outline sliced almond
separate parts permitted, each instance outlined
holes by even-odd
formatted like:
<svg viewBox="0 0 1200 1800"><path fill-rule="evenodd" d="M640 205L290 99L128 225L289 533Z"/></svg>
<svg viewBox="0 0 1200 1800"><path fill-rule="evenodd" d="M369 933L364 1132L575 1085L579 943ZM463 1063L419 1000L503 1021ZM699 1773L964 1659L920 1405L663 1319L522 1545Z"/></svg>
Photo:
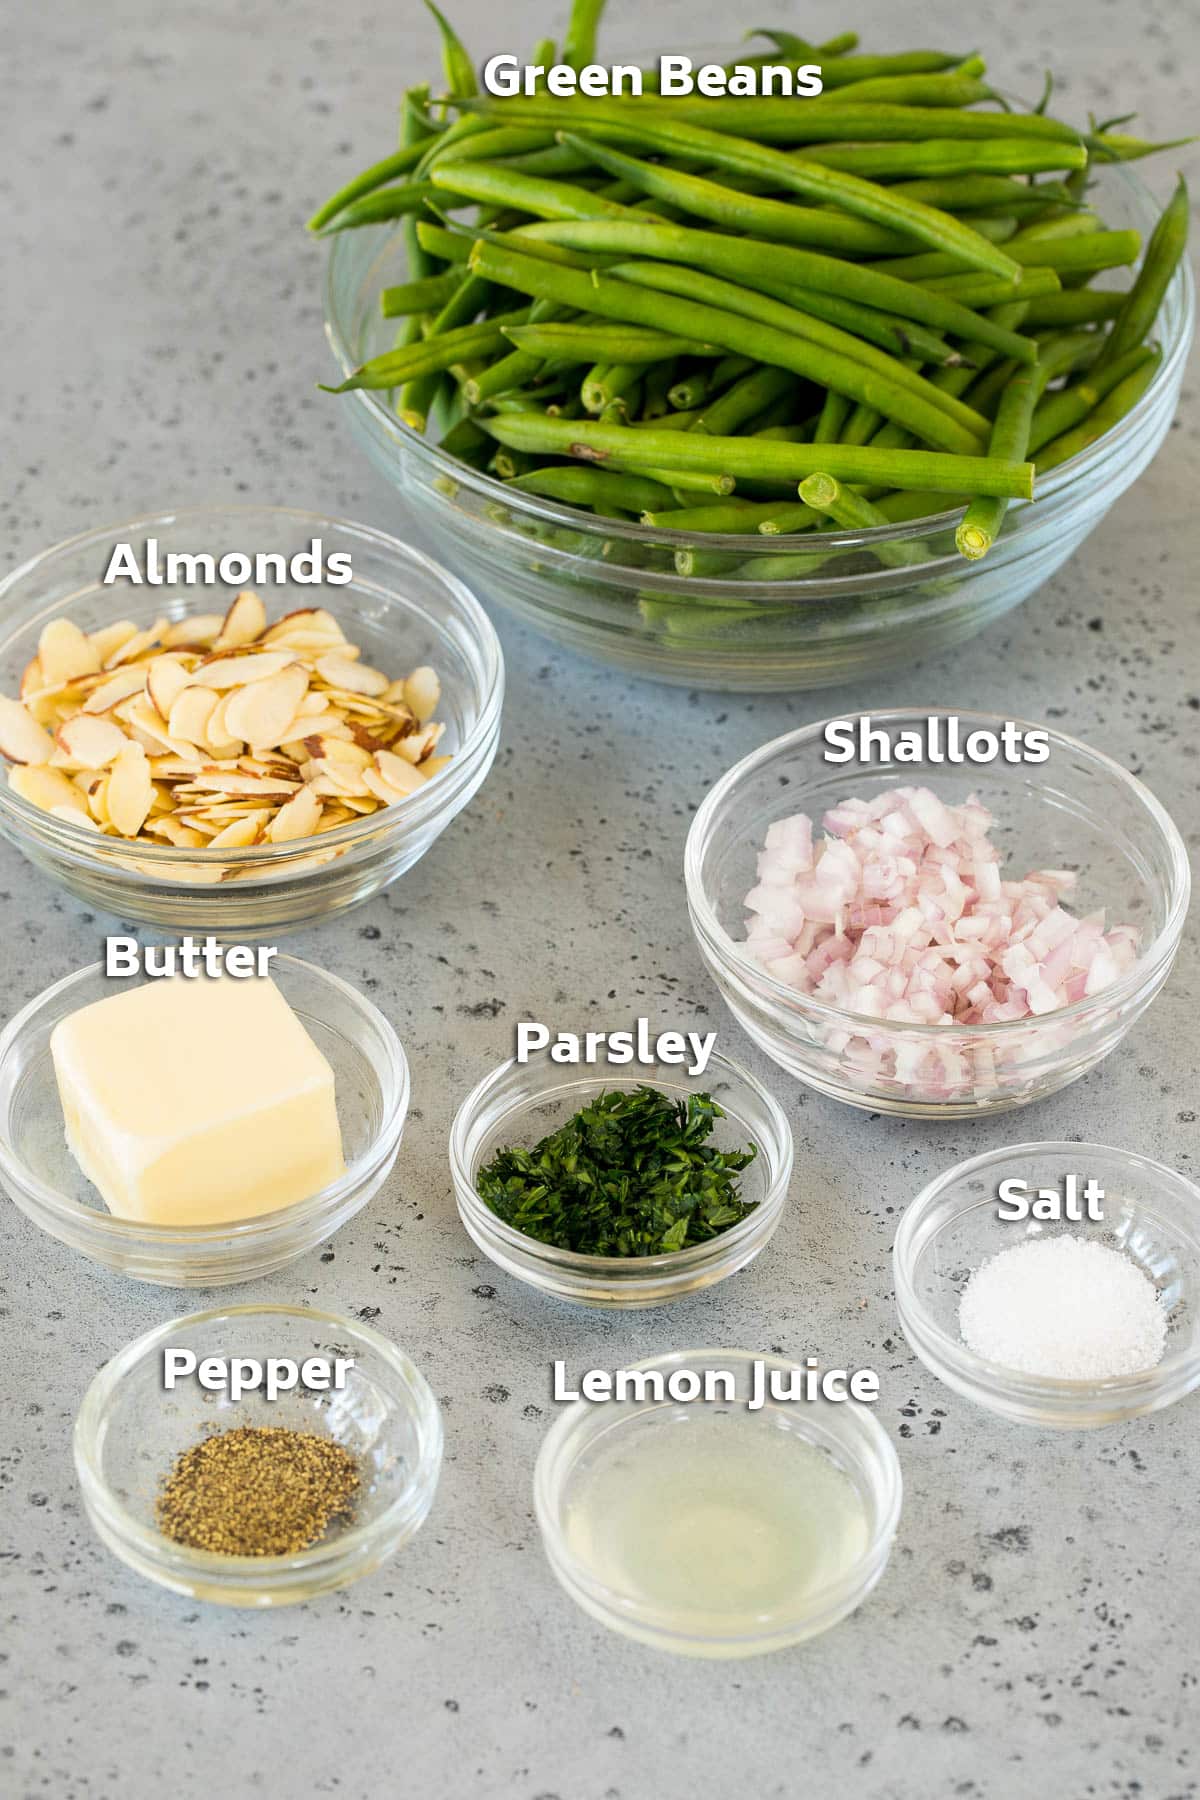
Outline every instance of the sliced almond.
<svg viewBox="0 0 1200 1800"><path fill-rule="evenodd" d="M388 678L380 671L347 658L345 654L331 652L318 658L315 665L316 673L332 688L377 698L386 691L389 685Z"/></svg>
<svg viewBox="0 0 1200 1800"><path fill-rule="evenodd" d="M133 695L145 691L145 671L137 666L121 670L91 690L81 709L88 714L100 714L108 711Z"/></svg>
<svg viewBox="0 0 1200 1800"><path fill-rule="evenodd" d="M287 650L257 652L211 657L193 671L190 678L193 684L220 690L237 687L274 676L293 664L296 658Z"/></svg>
<svg viewBox="0 0 1200 1800"><path fill-rule="evenodd" d="M344 635L335 617L325 609L298 609L285 615L263 633L263 643L280 644L286 642L294 648L304 641L319 649L345 642Z"/></svg>
<svg viewBox="0 0 1200 1800"><path fill-rule="evenodd" d="M147 820L146 830L162 837L176 847L187 848L199 848L206 847L209 841L204 834L184 824L173 814L166 814Z"/></svg>
<svg viewBox="0 0 1200 1800"><path fill-rule="evenodd" d="M72 805L56 805L49 808L50 814L74 824L81 825L93 831L99 831L100 827L86 810L82 811Z"/></svg>
<svg viewBox="0 0 1200 1800"><path fill-rule="evenodd" d="M446 755L431 757L421 764L421 771L428 780L432 779L450 765L454 760L452 755Z"/></svg>
<svg viewBox="0 0 1200 1800"><path fill-rule="evenodd" d="M98 672L102 666L101 660L87 635L70 618L62 617L51 621L44 627L39 637L38 660L46 685L57 686L70 681L79 676Z"/></svg>
<svg viewBox="0 0 1200 1800"><path fill-rule="evenodd" d="M304 786L279 810L266 829L266 837L272 842L278 843L311 836L319 823L322 811L321 802L309 786Z"/></svg>
<svg viewBox="0 0 1200 1800"><path fill-rule="evenodd" d="M199 745L206 743L206 730L210 717L218 702L217 694L211 689L189 686L182 690L172 705L168 719L168 730L172 738Z"/></svg>
<svg viewBox="0 0 1200 1800"><path fill-rule="evenodd" d="M168 620L159 617L150 627L136 633L107 658L104 666L108 669L123 667L143 656L158 645L168 627Z"/></svg>
<svg viewBox="0 0 1200 1800"><path fill-rule="evenodd" d="M295 663L265 680L253 682L233 693L224 703L224 725L228 732L259 750L272 748L282 741L308 688L308 673Z"/></svg>
<svg viewBox="0 0 1200 1800"><path fill-rule="evenodd" d="M205 768L187 784L188 788L203 792L268 798L282 802L290 798L299 788L299 783L282 781L261 776L226 770Z"/></svg>
<svg viewBox="0 0 1200 1800"><path fill-rule="evenodd" d="M430 756L445 730L444 723L431 722L414 733L404 736L397 741L397 753L405 760L415 765L422 763Z"/></svg>
<svg viewBox="0 0 1200 1800"><path fill-rule="evenodd" d="M23 764L43 764L48 762L55 745L49 734L33 717L22 703L3 695L0 699L0 752L11 762Z"/></svg>
<svg viewBox="0 0 1200 1800"><path fill-rule="evenodd" d="M260 817L251 813L232 821L216 833L209 842L211 848L229 849L250 847L258 842L261 830Z"/></svg>
<svg viewBox="0 0 1200 1800"><path fill-rule="evenodd" d="M90 815L103 829L111 826L111 820L107 806L107 791L110 777L106 773L101 775L92 774L87 779L87 785L83 790Z"/></svg>
<svg viewBox="0 0 1200 1800"><path fill-rule="evenodd" d="M252 590L243 590L236 595L224 618L214 646L220 649L241 647L258 639L267 626L266 609L259 595Z"/></svg>
<svg viewBox="0 0 1200 1800"><path fill-rule="evenodd" d="M190 675L185 663L178 656L162 655L156 657L148 664L146 674L146 693L164 721L168 720L175 701L184 688L189 685Z"/></svg>
<svg viewBox="0 0 1200 1800"><path fill-rule="evenodd" d="M74 766L86 770L99 770L104 768L118 756L128 741L121 727L108 718L80 713L62 723L56 733L55 741Z"/></svg>
<svg viewBox="0 0 1200 1800"><path fill-rule="evenodd" d="M27 802L50 813L57 808L66 808L76 815L88 815L88 806L86 797L63 772L44 765L18 765L9 770L9 784L11 789Z"/></svg>
<svg viewBox="0 0 1200 1800"><path fill-rule="evenodd" d="M89 641L97 658L97 667L103 667L111 656L115 654L138 633L135 622L125 619L88 633Z"/></svg>
<svg viewBox="0 0 1200 1800"><path fill-rule="evenodd" d="M196 646L208 648L215 644L224 623L223 615L217 614L204 614L187 617L172 624L163 635L163 646L168 649Z"/></svg>
<svg viewBox="0 0 1200 1800"><path fill-rule="evenodd" d="M360 769L370 766L373 760L372 753L354 742L324 733L318 733L304 739L306 747L315 759L322 759Z"/></svg>
<svg viewBox="0 0 1200 1800"><path fill-rule="evenodd" d="M414 714L419 724L424 725L432 718L440 702L441 691L439 678L435 670L428 666L421 666L413 671L403 683L402 698ZM394 698L389 690L388 698Z"/></svg>
<svg viewBox="0 0 1200 1800"><path fill-rule="evenodd" d="M424 774L404 759L385 749L376 753L375 764L380 775L385 781L405 795L411 794L424 784L425 778Z"/></svg>
<svg viewBox="0 0 1200 1800"><path fill-rule="evenodd" d="M134 838L140 832L154 799L154 787L145 751L137 743L127 743L115 761L110 774L107 795L107 810L115 828L123 837Z"/></svg>

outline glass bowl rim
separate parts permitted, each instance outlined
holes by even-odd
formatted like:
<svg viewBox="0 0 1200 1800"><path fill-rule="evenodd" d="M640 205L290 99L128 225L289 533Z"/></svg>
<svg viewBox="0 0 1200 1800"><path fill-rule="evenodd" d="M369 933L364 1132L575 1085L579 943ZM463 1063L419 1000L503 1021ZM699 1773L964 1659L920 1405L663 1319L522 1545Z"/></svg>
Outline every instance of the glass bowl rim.
<svg viewBox="0 0 1200 1800"><path fill-rule="evenodd" d="M215 850L151 844L135 839L100 839L110 854L145 863L146 875L162 864L200 870L216 864L266 874L325 849L347 849L381 829L418 828L436 819L455 788L455 764L470 773L496 729L504 692L504 659L499 637L483 606L463 581L424 551L374 526L305 509L253 503L215 501L154 512L71 535L33 554L0 579L0 610L18 585L55 560L84 551L89 545L117 541L220 514L235 517L266 513L314 529L313 536L331 528L362 540L369 548L392 556L397 549L450 593L470 629L473 646L481 662L478 716L453 756L447 782L435 781L409 798L390 821L384 809L314 837L281 843ZM50 814L13 793L6 781L0 781L0 810L28 832L61 842L64 849L88 851L88 862L96 861L97 833ZM5 615L0 623L0 654L14 636L54 609L46 607L31 615ZM411 605L405 594L389 594L389 604Z"/></svg>
<svg viewBox="0 0 1200 1800"><path fill-rule="evenodd" d="M861 1554L842 1575L807 1594L802 1612L783 1613L777 1610L758 1615L756 1631L736 1633L696 1633L696 1642L749 1643L761 1637L782 1636L800 1620L816 1619L854 1593L864 1579L889 1559L903 1504L903 1473L896 1447L872 1407L849 1397L839 1402L823 1401L834 1416L845 1412L860 1423L866 1442L858 1461L870 1463L884 1490L880 1515ZM556 1465L575 1422L593 1417L596 1422L591 1438L619 1429L634 1416L601 1424L607 1406L624 1404L612 1401L593 1403L579 1399L565 1404L544 1435L534 1466L534 1503L539 1529L552 1563L561 1558L584 1591L619 1615L668 1637L688 1635L670 1624L671 1615L643 1603L596 1577L568 1547L561 1527L559 1503L562 1477ZM622 1366L635 1373L702 1361L715 1366L760 1361L771 1370L794 1371L803 1367L795 1358L734 1348L711 1347L664 1352ZM680 1403L668 1399L633 1404L637 1412L660 1410ZM805 1431L797 1433L810 1448L825 1448ZM794 1403L797 1419L803 1419L809 1402Z"/></svg>
<svg viewBox="0 0 1200 1800"><path fill-rule="evenodd" d="M381 1038L387 1060L382 1064L372 1059L386 1107L385 1117L369 1148L348 1165L345 1173L304 1199L274 1211L236 1221L182 1227L126 1219L76 1201L29 1171L12 1146L6 1122L0 1119L0 1171L7 1179L14 1170L20 1175L16 1184L54 1218L88 1226L118 1245L166 1249L235 1243L243 1244L274 1235L282 1227L301 1227L335 1209L367 1181L397 1142L407 1115L411 1091L410 1067L397 1032L379 1008L349 982L318 965L280 951L275 959L314 977L349 1000L364 1013ZM25 1004L0 1031L0 1068L15 1050L23 1033L41 1011L74 985L101 974L104 965L98 961L61 978Z"/></svg>
<svg viewBox="0 0 1200 1800"><path fill-rule="evenodd" d="M832 720L869 718L878 725L897 724L915 718L954 717L979 729L995 729L1007 716L945 707L895 707L887 709L837 714L775 737L737 762L711 786L694 815L685 843L684 872L689 911L696 936L737 977L753 976L755 989L834 1027L845 1024L944 1041L948 1035L992 1041L1036 1030L1039 1025L1072 1021L1130 998L1174 955L1188 909L1191 881L1190 864L1184 840L1169 814L1146 785L1107 754L1055 728L1020 719L1012 721L1021 728L1048 732L1051 744L1080 754L1125 788L1152 819L1168 849L1175 889L1163 927L1126 973L1097 993L1049 1013L1013 1020L955 1026L884 1020L846 1010L787 986L737 953L741 948L721 926L700 877L701 838L707 834L718 809L742 779L783 749L810 743Z"/></svg>
<svg viewBox="0 0 1200 1800"><path fill-rule="evenodd" d="M369 1325L325 1310L276 1302L247 1303L207 1309L173 1319L142 1332L110 1357L93 1376L80 1404L72 1432L74 1462L85 1499L126 1542L131 1542L155 1561L165 1554L197 1574L211 1577L259 1575L268 1580L294 1574L302 1578L321 1565L342 1561L404 1523L440 1468L444 1437L440 1409L426 1378L402 1349ZM134 1366L180 1331L242 1316L263 1314L318 1321L336 1335L355 1334L403 1380L411 1395L407 1413L416 1426L421 1453L400 1493L374 1518L289 1556L235 1557L175 1543L161 1532L141 1524L116 1496L105 1478L96 1451L106 1420L106 1411Z"/></svg>
<svg viewBox="0 0 1200 1800"><path fill-rule="evenodd" d="M704 1073L718 1065L746 1086L766 1112L783 1153L776 1162L762 1143L757 1146L768 1176L765 1196L745 1218L713 1237L675 1251L646 1256L604 1256L571 1251L528 1236L505 1222L490 1208L479 1193L467 1163L466 1140L485 1101L507 1075L521 1066L514 1056L489 1071L475 1085L456 1109L449 1135L449 1158L456 1197L493 1240L510 1250L532 1255L542 1265L582 1280L595 1278L616 1282L638 1278L684 1274L704 1264L727 1248L739 1248L779 1215L787 1201L794 1169L794 1139L783 1107L756 1077L734 1060L714 1050ZM566 1068L555 1089L587 1085L587 1075L604 1076L598 1064L587 1071ZM546 1094L518 1101L505 1115L506 1119L546 1104ZM610 1070L616 1084L631 1079L633 1065L628 1076ZM647 1075L645 1085L654 1085L654 1077Z"/></svg>
<svg viewBox="0 0 1200 1800"><path fill-rule="evenodd" d="M1197 1203L1197 1223L1200 1228L1200 1185L1156 1159L1117 1146L1067 1140L1032 1140L985 1151L955 1164L934 1177L907 1203L897 1228L892 1257L897 1309L906 1333L909 1315L916 1321L920 1333L931 1338L947 1364L983 1393L1003 1388L1008 1394L1041 1401L1132 1398L1169 1384L1169 1377L1192 1368L1200 1377L1200 1331L1194 1344L1165 1356L1153 1367L1124 1375L1096 1379L1041 1376L1014 1369L973 1352L961 1339L952 1337L932 1317L913 1286L917 1234L934 1207L952 1184L1011 1160L1031 1154L1063 1155L1075 1160L1093 1153L1114 1158L1131 1169L1156 1177L1165 1175L1191 1192Z"/></svg>
<svg viewBox="0 0 1200 1800"><path fill-rule="evenodd" d="M671 550L695 546L698 534L613 519L598 521L595 514L522 491L447 454L386 407L375 391L359 389L340 397L364 410L374 426L430 460L439 475L477 492L485 501L500 503L544 522L636 544L651 541ZM1013 502L1013 517L1030 517L1039 503L1074 494L1112 451L1119 450L1155 405L1188 356L1195 318L1196 292L1190 260L1184 256L1173 274L1162 304L1179 303L1178 324L1146 390L1113 429L1048 473L1033 502ZM965 509L958 506L920 520L879 527L822 533L821 542L831 552L936 535L947 530ZM338 259L349 254L349 231L331 234L323 286L325 333L333 358L345 378L358 366L349 346L347 327L335 298ZM778 540L755 533L703 533L703 549L745 557L778 549ZM777 598L805 598L819 581L803 577L791 581L738 583L738 594L754 596L758 589ZM1150 221L1151 191L1127 163L1104 163L1104 174L1125 182ZM721 592L727 584L718 576L703 578L664 573L654 577L655 584L685 583L687 592ZM940 564L963 573L960 555L935 556L922 570L922 580L937 579ZM568 553L543 545L541 553L553 560ZM878 574L895 582L896 569L882 569ZM388 246L398 236L397 228L388 231ZM825 577L825 583L836 588L837 578ZM966 573L984 564L966 563ZM862 582L861 575L841 579Z"/></svg>

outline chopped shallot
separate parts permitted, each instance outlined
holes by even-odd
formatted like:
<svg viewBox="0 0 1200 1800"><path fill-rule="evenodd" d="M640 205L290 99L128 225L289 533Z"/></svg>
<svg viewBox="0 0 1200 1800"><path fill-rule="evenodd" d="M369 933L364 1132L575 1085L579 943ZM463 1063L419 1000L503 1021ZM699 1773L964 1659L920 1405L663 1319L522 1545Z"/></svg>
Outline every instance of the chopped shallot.
<svg viewBox="0 0 1200 1800"><path fill-rule="evenodd" d="M826 813L819 842L806 814L772 823L757 862L758 883L746 897L749 951L757 963L786 985L863 1019L902 1025L978 1026L1039 1017L1095 995L1122 976L1137 960L1140 933L1129 925L1106 930L1102 911L1079 917L1064 904L1077 879L1070 870L1039 870L1014 881L1004 878L998 849L989 840L992 818L973 795L962 805L949 805L927 788L899 787L870 800L848 799ZM867 1086L875 1079L950 1096L995 1084L994 1053L965 1044L932 1047L923 1038L901 1043L868 1026L858 1034L843 1031L841 1051Z"/></svg>

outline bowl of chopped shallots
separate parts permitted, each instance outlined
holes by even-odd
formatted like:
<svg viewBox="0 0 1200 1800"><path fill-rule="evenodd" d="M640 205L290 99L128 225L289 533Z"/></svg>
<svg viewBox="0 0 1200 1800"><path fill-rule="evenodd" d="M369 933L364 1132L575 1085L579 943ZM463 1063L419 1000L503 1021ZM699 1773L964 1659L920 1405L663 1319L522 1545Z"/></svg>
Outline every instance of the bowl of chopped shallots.
<svg viewBox="0 0 1200 1800"><path fill-rule="evenodd" d="M83 902L111 914L175 930L203 930L236 937L275 936L363 901L412 866L479 789L496 755L504 681L501 647L485 612L463 584L420 552L369 527L282 508L211 506L142 518L75 537L30 560L0 581L0 832Z"/></svg>
<svg viewBox="0 0 1200 1800"><path fill-rule="evenodd" d="M810 725L768 743L735 766L707 793L688 835L685 870L690 918L702 956L736 1019L773 1059L807 1085L860 1109L910 1116L969 1117L1027 1105L1078 1079L1112 1051L1154 998L1170 972L1186 913L1191 879L1185 845L1166 811L1142 783L1105 754L1056 731L987 715L933 708L860 715Z"/></svg>

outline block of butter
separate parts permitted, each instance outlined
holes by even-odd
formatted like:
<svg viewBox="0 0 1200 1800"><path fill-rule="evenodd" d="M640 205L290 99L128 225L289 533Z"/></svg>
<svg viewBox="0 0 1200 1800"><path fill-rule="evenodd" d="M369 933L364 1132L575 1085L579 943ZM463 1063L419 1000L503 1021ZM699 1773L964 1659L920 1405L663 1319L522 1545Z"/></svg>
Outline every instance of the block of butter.
<svg viewBox="0 0 1200 1800"><path fill-rule="evenodd" d="M153 1224L183 1226L233 1222L273 1211L308 1197L345 1172L332 1069L271 979L235 979L226 976L158 978L82 1008L58 1024L50 1040L69 1149L114 1216Z"/></svg>

